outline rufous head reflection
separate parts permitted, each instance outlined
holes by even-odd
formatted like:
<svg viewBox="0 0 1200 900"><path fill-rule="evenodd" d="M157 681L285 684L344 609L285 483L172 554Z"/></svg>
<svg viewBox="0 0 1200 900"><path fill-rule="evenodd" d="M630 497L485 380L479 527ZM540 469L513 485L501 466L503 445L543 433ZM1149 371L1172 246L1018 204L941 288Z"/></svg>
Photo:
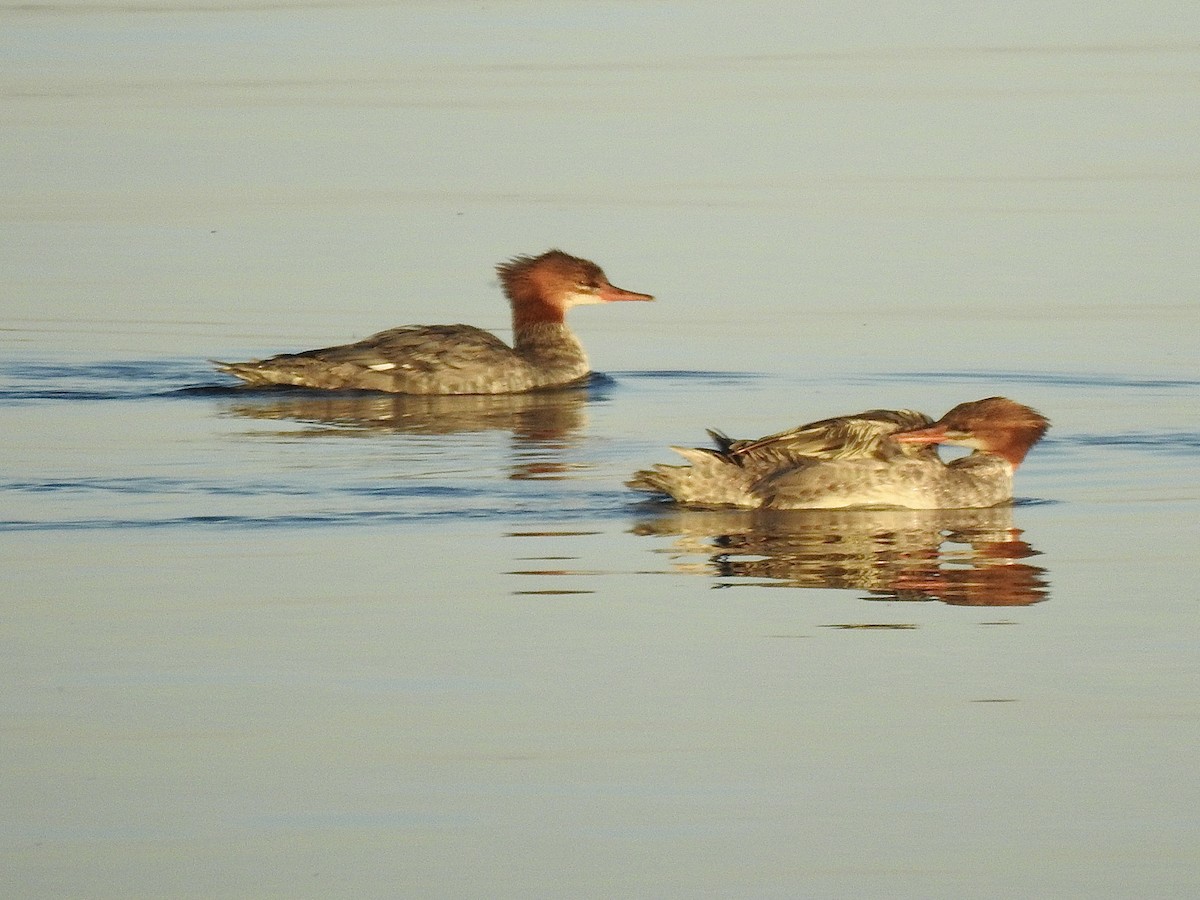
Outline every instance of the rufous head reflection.
<svg viewBox="0 0 1200 900"><path fill-rule="evenodd" d="M1048 582L1045 569L1028 561L1039 554L1013 525L1011 506L991 509L935 511L893 510L779 511L670 510L636 525L635 534L672 536L676 540L659 551L671 557L674 570L706 575L722 586L751 583L785 587L849 589L865 590L872 600L911 601L935 600L954 605L989 606L1021 606L1039 602L1047 598Z"/></svg>

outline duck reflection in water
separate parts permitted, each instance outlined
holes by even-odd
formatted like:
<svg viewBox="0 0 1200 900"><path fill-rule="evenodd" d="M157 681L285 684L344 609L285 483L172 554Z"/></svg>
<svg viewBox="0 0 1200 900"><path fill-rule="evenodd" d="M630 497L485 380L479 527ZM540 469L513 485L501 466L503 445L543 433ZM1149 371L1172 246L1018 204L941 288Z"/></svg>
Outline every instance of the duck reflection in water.
<svg viewBox="0 0 1200 900"><path fill-rule="evenodd" d="M352 435L390 433L433 436L498 431L512 433L514 462L509 477L516 479L557 479L581 468L583 464L562 460L562 452L579 443L587 423L586 403L601 399L611 380L595 373L589 380L566 388L502 395L410 395L352 391L338 392L285 388L267 388L248 393L242 387L229 390L238 400L225 406L228 414L254 419L298 422L321 427L315 432L324 436L333 433Z"/></svg>
<svg viewBox="0 0 1200 900"><path fill-rule="evenodd" d="M640 523L632 530L640 535L675 536L674 544L661 551L676 557L698 555L708 557L702 565L679 561L675 568L719 579L740 578L772 579L768 586L867 590L874 600L911 601L938 600L951 605L990 606L1021 606L1047 599L1046 570L1025 561L1038 554L1013 525L1011 507L985 509L937 511L915 510L757 511L676 509Z"/></svg>

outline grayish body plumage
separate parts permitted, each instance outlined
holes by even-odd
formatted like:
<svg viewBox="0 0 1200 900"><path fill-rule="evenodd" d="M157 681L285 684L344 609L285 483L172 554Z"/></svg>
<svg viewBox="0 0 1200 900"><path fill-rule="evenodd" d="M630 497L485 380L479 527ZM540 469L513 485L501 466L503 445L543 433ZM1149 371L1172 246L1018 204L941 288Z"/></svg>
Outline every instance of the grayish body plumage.
<svg viewBox="0 0 1200 900"><path fill-rule="evenodd" d="M494 334L469 325L403 326L383 331L355 343L297 353L278 355L265 360L242 363L218 363L219 368L249 383L261 385L287 385L333 389L360 389L412 394L495 394L520 392L568 384L589 375L589 363L583 347L565 323L540 323L526 327L517 353Z"/></svg>
<svg viewBox="0 0 1200 900"><path fill-rule="evenodd" d="M831 509L857 507L899 507L915 509L982 508L1011 501L1014 470L1032 444L1042 436L1048 423L1037 413L1001 397L959 405L936 424L925 414L908 410L877 410L819 421L755 440L732 440L712 430L716 448L673 448L691 465L677 466L661 464L635 474L627 484L634 489L664 494L687 506L792 509ZM973 447L976 453L945 463L932 446L936 441Z"/></svg>

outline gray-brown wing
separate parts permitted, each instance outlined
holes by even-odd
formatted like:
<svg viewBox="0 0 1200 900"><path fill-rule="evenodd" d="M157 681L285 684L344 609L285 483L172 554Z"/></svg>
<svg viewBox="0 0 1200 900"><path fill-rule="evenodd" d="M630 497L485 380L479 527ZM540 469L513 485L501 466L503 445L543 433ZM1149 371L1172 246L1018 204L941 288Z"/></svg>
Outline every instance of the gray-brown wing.
<svg viewBox="0 0 1200 900"><path fill-rule="evenodd" d="M415 373L477 366L513 357L513 350L500 339L489 332L467 325L446 325L442 326L403 326L383 331L353 343L291 354L282 354L263 362L282 364L292 361L315 360L334 366L347 364L383 371L400 369Z"/></svg>
<svg viewBox="0 0 1200 900"><path fill-rule="evenodd" d="M796 461L804 459L836 460L840 459L887 458L896 454L916 455L936 453L930 446L897 443L884 440L889 434L929 426L933 420L924 414L910 410L870 410L859 414L821 420L754 440L728 441L723 448L732 459L758 463Z"/></svg>

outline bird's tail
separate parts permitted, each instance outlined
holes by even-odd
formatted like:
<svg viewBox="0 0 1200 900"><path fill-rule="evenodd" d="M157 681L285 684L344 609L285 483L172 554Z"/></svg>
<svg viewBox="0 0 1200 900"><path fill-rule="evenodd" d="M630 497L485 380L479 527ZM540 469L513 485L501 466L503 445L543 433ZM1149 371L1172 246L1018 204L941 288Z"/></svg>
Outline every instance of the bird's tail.
<svg viewBox="0 0 1200 900"><path fill-rule="evenodd" d="M719 449L671 447L691 465L658 464L649 469L639 471L625 484L635 490L664 494L681 504L690 506L755 508L761 505L761 499L752 493L754 477Z"/></svg>

